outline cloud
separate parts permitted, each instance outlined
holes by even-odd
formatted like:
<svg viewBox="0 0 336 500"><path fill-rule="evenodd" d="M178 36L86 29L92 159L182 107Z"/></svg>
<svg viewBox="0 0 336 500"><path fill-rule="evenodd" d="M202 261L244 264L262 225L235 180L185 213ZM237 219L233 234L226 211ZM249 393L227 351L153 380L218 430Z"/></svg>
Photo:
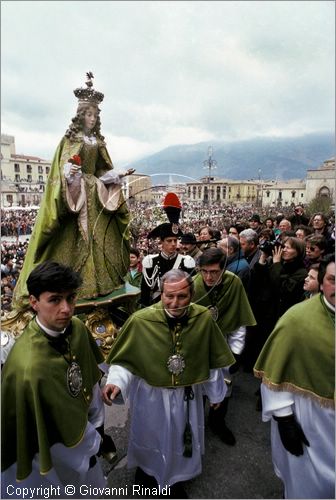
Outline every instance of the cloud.
<svg viewBox="0 0 336 500"><path fill-rule="evenodd" d="M94 86L106 95L102 104L102 132L111 142L116 161L125 162L173 144L207 140L249 138L258 135L287 134L296 135L306 131L334 130L334 3L327 1L298 1L270 2L248 1L221 2L215 1L141 1L137 2L71 1L27 2L2 2L2 129L4 133L14 133L21 152L50 157L75 113L76 103L73 89L84 84L85 71L94 71Z"/></svg>

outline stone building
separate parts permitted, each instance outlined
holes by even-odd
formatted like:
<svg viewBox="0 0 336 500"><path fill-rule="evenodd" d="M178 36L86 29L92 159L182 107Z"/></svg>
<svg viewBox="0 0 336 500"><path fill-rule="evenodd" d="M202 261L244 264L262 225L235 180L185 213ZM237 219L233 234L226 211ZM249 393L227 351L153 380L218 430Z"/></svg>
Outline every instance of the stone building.
<svg viewBox="0 0 336 500"><path fill-rule="evenodd" d="M227 205L232 204L239 205L254 204L252 205L258 204L258 200L260 188L260 183L257 181L243 181L223 179L213 178L206 177L197 182L190 182L186 183L185 201L202 204L223 204Z"/></svg>
<svg viewBox="0 0 336 500"><path fill-rule="evenodd" d="M18 206L37 206L40 204L51 165L52 164L48 161L35 156L29 156L20 154L16 154L15 143L15 138L9 135L1 134L1 207Z"/></svg>
<svg viewBox="0 0 336 500"><path fill-rule="evenodd" d="M306 187L306 199L308 204L313 198L321 196L325 196L330 197L333 201L335 198L335 158L332 158L325 161L321 166L316 169L311 169L307 170Z"/></svg>
<svg viewBox="0 0 336 500"><path fill-rule="evenodd" d="M126 200L130 201L148 202L152 201L152 187L151 176L135 173L128 176L124 177L123 184L124 193Z"/></svg>
<svg viewBox="0 0 336 500"><path fill-rule="evenodd" d="M305 180L299 180L293 179L288 181L269 181L262 184L262 206L267 208L272 207L287 207L299 204L306 204L306 184Z"/></svg>

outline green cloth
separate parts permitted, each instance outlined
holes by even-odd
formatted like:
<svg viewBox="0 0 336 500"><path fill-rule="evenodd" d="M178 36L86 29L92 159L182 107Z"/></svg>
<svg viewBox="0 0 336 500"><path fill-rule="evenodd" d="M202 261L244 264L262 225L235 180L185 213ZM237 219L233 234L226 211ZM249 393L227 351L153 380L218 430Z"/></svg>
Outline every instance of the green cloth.
<svg viewBox="0 0 336 500"><path fill-rule="evenodd" d="M79 298L89 298L107 294L123 283L123 277L127 272L129 264L129 237L128 233L129 215L126 204L120 192L117 211L106 211L99 198L97 188L97 178L113 168L112 163L104 143L98 139L96 146L88 146L83 140L83 134L79 134L74 142L65 137L61 141L54 156L45 191L19 278L13 294L13 307L17 310L23 310L29 307L26 281L31 271L40 263L50 259L72 267L81 274L84 281L78 293ZM75 154L81 157L86 199L87 203L83 208L81 214L86 213L88 224L87 237L83 231L79 214L70 209L66 199L66 181L63 172L63 165Z"/></svg>
<svg viewBox="0 0 336 500"><path fill-rule="evenodd" d="M174 353L174 345L172 332L169 328L162 301L136 312L130 317L122 328L107 358L107 363L121 365L132 373L144 379L149 385L159 387L177 387L190 385L206 381L209 377L210 369L219 368L231 365L235 361L228 346L216 324L212 319L208 310L201 306L194 304L189 305L188 325L183 325L179 333L179 345L177 351L184 357L186 367L180 375L173 376L169 371L167 365L168 358Z"/></svg>
<svg viewBox="0 0 336 500"><path fill-rule="evenodd" d="M218 315L217 324L222 332L225 336L236 330L241 326L251 326L256 324L256 322L251 308L244 288L241 281L236 275L229 271L224 271L221 282L215 287L213 287L209 290L205 287L203 279L199 272L194 279L195 293L194 291L193 301L208 308L212 306L216 306L218 310Z"/></svg>
<svg viewBox="0 0 336 500"><path fill-rule="evenodd" d="M69 364L61 353L52 346L54 341L47 338L34 319L28 325L11 350L2 370L2 455L2 471L17 462L17 480L24 480L32 471L32 460L35 454L39 452L40 471L43 475L53 467L49 448L56 443L61 443L68 447L74 447L82 440L88 421L88 412L92 399L92 387L101 379L101 373L97 364L104 360L90 333L79 319L73 318L71 322L71 332L69 337L72 357L76 357L75 361L79 364L82 372L83 382L81 391L76 398L69 394L67 386L67 371Z"/></svg>
<svg viewBox="0 0 336 500"><path fill-rule="evenodd" d="M260 378L270 389L297 392L315 399L323 406L334 406L335 364L335 333L332 319L324 304L322 303L323 297L319 294L290 308L278 321L272 333L266 342L256 362L254 369L255 376Z"/></svg>
<svg viewBox="0 0 336 500"><path fill-rule="evenodd" d="M138 271L137 271L133 274L132 275L131 271L130 269L124 278L125 281L129 283L133 286L140 288L143 275L142 272Z"/></svg>

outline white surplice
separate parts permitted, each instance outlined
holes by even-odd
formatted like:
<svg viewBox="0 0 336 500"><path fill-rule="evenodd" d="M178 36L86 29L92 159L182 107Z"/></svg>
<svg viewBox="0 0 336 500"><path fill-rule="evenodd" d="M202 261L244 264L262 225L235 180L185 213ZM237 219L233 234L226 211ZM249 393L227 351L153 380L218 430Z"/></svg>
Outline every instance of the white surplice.
<svg viewBox="0 0 336 500"><path fill-rule="evenodd" d="M333 408L322 407L312 398L295 393L284 391L273 391L262 383L261 388L263 410L262 417L264 422L272 419L271 428L272 457L276 475L283 481L285 489L285 498L326 499L335 498L335 412ZM288 452L284 447L280 438L277 422L273 419L271 415L284 416L293 412L311 446L304 446L304 455L296 456Z"/></svg>
<svg viewBox="0 0 336 500"><path fill-rule="evenodd" d="M187 419L187 404L184 400L184 388L163 388L150 386L142 379L134 375L126 369L117 365L111 365L106 383L116 385L121 389L123 400L130 402L131 423L128 447L128 468L140 467L148 474L155 477L158 483L162 487L190 479L200 474L202 470L201 458L204 451L204 416L203 395L206 395L211 403L221 402L225 398L226 386L221 369L210 370L210 379L203 384L192 385L195 398L189 401L189 417L192 430L192 457L183 457L184 446L183 437Z"/></svg>

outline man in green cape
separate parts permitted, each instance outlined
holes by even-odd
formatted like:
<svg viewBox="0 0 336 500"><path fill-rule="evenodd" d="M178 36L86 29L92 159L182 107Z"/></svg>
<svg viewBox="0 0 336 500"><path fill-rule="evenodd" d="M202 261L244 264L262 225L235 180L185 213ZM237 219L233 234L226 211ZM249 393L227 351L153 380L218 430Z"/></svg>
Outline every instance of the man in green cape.
<svg viewBox="0 0 336 500"><path fill-rule="evenodd" d="M89 331L79 319L72 318L76 300L76 291L82 282L80 276L70 268L49 260L34 269L30 274L27 282L30 304L36 315L27 326L10 351L2 371L2 498L20 498L20 492L24 495L24 488L30 488L32 498L44 498L46 488L55 493L55 497L64 498L66 494L65 486L69 484L74 486L73 495L77 498L82 496L80 486L86 484L98 487L105 487L105 480L96 455L100 449L104 419L104 411L99 384L101 373L97 364L103 362L103 358Z"/></svg>
<svg viewBox="0 0 336 500"><path fill-rule="evenodd" d="M186 498L185 492L179 483L192 478L201 473L201 457L204 451L204 421L203 394L207 395L211 404L217 405L224 398L226 389L221 369L232 364L234 359L222 334L206 308L192 303L193 282L189 274L179 269L166 272L161 281L161 301L134 313L124 325L106 361L111 364L103 395L107 405L121 392L124 400L130 399L131 419L128 453L128 468L137 467L136 482L156 486L155 494L159 494L157 488L171 486L170 491L173 498Z"/></svg>
<svg viewBox="0 0 336 500"><path fill-rule="evenodd" d="M214 433L218 435L223 442L231 446L235 444L236 440L232 432L225 423L225 416L227 412L228 402L232 392L232 383L233 375L238 369L239 358L244 346L246 327L256 324L242 283L239 277L229 271L225 271L226 256L221 248L211 248L204 251L198 261L200 271L195 278L195 293L194 298L195 302L208 308L228 343L231 350L236 359L235 365L225 370L224 377L228 384L228 390L219 410L209 409L209 424Z"/></svg>
<svg viewBox="0 0 336 500"><path fill-rule="evenodd" d="M271 421L271 433L272 455L275 472L284 483L285 491L285 498L335 498L335 403L334 399L335 365L335 268L334 255L330 255L320 265L318 277L321 293L292 307L280 318L260 354L254 368L255 375L263 380L261 385L263 421Z"/></svg>

